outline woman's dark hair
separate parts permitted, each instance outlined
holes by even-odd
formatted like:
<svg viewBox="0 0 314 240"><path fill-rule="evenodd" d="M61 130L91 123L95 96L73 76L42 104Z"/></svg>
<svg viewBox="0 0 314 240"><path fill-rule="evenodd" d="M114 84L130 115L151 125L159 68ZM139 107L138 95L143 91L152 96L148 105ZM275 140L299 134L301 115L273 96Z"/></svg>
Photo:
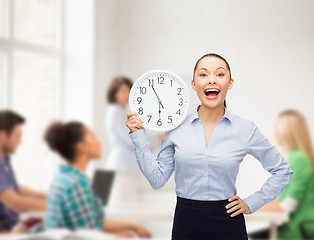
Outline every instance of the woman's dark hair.
<svg viewBox="0 0 314 240"><path fill-rule="evenodd" d="M121 86L125 84L131 88L133 84L133 83L129 78L122 76L116 76L118 77L114 77L109 86L106 97L107 97L107 101L110 103L116 103L116 94L120 88Z"/></svg>
<svg viewBox="0 0 314 240"><path fill-rule="evenodd" d="M83 140L84 136L84 125L79 122L68 122L70 123L53 122L48 128L45 133L44 138L47 143L52 150L60 154L65 160L72 163L76 155L76 144Z"/></svg>
<svg viewBox="0 0 314 240"><path fill-rule="evenodd" d="M226 59L219 55L215 53L211 53L203 55L200 59L199 58L195 65L193 73L193 80L194 78L195 72L198 64L203 58L210 57L214 57L218 58L222 60L226 63L227 68L229 72L230 78L231 80L231 70L229 64ZM226 104L226 100L224 100L224 106L227 107Z"/></svg>
<svg viewBox="0 0 314 240"><path fill-rule="evenodd" d="M14 129L16 127L14 126L20 125L25 123L25 119L20 115L10 110L4 110L0 111L0 131L5 131L7 135L10 135Z"/></svg>

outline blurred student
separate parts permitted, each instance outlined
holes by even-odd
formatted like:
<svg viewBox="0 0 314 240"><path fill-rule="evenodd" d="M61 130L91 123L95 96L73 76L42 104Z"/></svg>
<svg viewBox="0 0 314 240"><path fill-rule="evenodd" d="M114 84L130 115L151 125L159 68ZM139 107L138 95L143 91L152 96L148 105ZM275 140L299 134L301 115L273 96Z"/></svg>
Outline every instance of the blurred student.
<svg viewBox="0 0 314 240"><path fill-rule="evenodd" d="M314 157L311 139L305 119L300 113L294 110L288 110L280 113L275 124L275 136L277 144L281 146L288 155L287 160L294 173L289 183L285 188L278 199L266 205L259 210L262 211L277 211L281 212L285 211L289 213L289 222L279 228L279 239L303 239L300 228L300 224L304 221L309 220L314 220L314 173L313 169L314 163ZM252 239L269 239L269 230L265 230L250 235ZM312 227L310 234L314 234L314 224L313 222Z"/></svg>
<svg viewBox="0 0 314 240"><path fill-rule="evenodd" d="M46 206L46 194L41 193L30 189L17 183L11 164L11 156L16 150L21 141L22 131L22 126L25 122L24 118L15 112L7 110L0 111L0 228L2 232L11 231L15 225L19 222L19 214L23 212L32 211L44 211Z"/></svg>
<svg viewBox="0 0 314 240"><path fill-rule="evenodd" d="M114 78L108 88L106 97L109 104L106 114L106 131L107 131L110 143L110 153L106 164L106 168L113 170L116 172L114 183L110 197L109 205L118 204L122 202L138 201L140 196L142 182L146 183L146 182L141 173L136 160L134 147L130 138L129 137L129 130L124 123L127 119L127 113L129 109L129 94L133 84L130 78L119 76ZM159 136L160 140L158 140L158 136L151 131L148 135L151 147L160 147L162 136Z"/></svg>
<svg viewBox="0 0 314 240"><path fill-rule="evenodd" d="M100 143L89 128L81 123L77 122L72 122L66 123L56 122L49 127L45 134L45 139L51 149L63 157L67 164L60 166L60 170L52 182L48 196L47 208L44 223L45 229L63 228L67 228L71 230L75 230L79 228L86 228L102 230L123 237L130 237L134 236L133 232L137 234L141 237L150 237L150 233L145 229L139 225L131 223L116 222L111 220L105 219L104 208L99 198L91 188L90 182L85 173L88 163L93 159L97 159L101 157Z"/></svg>

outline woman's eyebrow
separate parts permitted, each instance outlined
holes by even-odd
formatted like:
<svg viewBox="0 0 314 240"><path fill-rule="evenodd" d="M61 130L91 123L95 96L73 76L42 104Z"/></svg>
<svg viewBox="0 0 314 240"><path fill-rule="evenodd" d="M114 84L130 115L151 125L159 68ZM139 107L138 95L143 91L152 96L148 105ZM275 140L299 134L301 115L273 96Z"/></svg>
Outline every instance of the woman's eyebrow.
<svg viewBox="0 0 314 240"><path fill-rule="evenodd" d="M221 68L225 70L227 70L223 67L219 67L215 70L217 70Z"/></svg>
<svg viewBox="0 0 314 240"><path fill-rule="evenodd" d="M205 68L200 68L199 71L202 70L204 70L209 71Z"/></svg>

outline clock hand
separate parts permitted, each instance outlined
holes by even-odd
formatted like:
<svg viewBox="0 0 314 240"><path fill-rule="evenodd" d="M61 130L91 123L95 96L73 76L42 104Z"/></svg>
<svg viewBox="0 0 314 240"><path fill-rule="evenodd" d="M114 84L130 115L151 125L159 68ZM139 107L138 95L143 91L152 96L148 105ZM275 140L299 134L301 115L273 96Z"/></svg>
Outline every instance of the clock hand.
<svg viewBox="0 0 314 240"><path fill-rule="evenodd" d="M160 107L161 103L159 101L159 120L161 117L160 118L161 112Z"/></svg>
<svg viewBox="0 0 314 240"><path fill-rule="evenodd" d="M159 100L159 102L163 109L164 109L164 108L161 102L163 101Z"/></svg>
<svg viewBox="0 0 314 240"><path fill-rule="evenodd" d="M152 88L158 99L158 101L161 105L164 110L164 107L161 103L161 101L158 96L153 86L153 85L152 83Z"/></svg>

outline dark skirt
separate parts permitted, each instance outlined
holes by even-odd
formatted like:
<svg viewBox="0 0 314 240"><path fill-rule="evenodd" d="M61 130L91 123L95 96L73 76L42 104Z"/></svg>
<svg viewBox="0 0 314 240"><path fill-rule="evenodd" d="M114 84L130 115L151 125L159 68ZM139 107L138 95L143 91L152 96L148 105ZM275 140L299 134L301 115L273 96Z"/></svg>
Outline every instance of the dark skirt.
<svg viewBox="0 0 314 240"><path fill-rule="evenodd" d="M182 198L177 196L177 201L173 223L172 236L172 240L244 240L248 240L246 229L244 215L240 214L234 217L230 217L230 214L226 212L225 206L229 203L228 199L224 200L208 201L201 201Z"/></svg>

